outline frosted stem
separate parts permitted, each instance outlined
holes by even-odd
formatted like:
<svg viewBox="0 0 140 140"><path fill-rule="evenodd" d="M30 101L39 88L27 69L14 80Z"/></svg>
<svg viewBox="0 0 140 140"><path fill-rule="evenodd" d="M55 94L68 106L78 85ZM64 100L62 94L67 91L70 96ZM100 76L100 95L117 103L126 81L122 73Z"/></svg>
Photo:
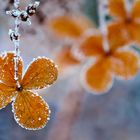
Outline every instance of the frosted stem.
<svg viewBox="0 0 140 140"><path fill-rule="evenodd" d="M20 41L18 37L18 40L13 40L15 48L14 63L14 71L15 69L14 79L16 80L16 84L19 89L20 87L20 86L18 74L18 63L20 62L18 62L20 54L19 49L19 43ZM15 34L18 35L19 33L19 29L20 21L18 15L15 19ZM18 11L19 5L20 0L19 2L19 0L15 0L14 3L14 5L17 11Z"/></svg>
<svg viewBox="0 0 140 140"><path fill-rule="evenodd" d="M29 4L28 7L27 6L25 10L21 10L19 6L20 2L20 0L14 0L14 4L15 8L14 10L8 11L6 13L11 16L15 18L15 30L13 31L14 30L9 30L9 34L11 39L14 43L15 48L14 61L14 68L15 72L14 74L14 78L16 81L17 87L20 88L21 86L19 82L18 68L20 53L19 49L19 45L20 39L19 40L20 35L19 32L19 28L21 21L24 22L30 23L29 24L29 25L31 24L30 19L31 16L35 14L36 10L39 5L39 2L35 2L34 4Z"/></svg>
<svg viewBox="0 0 140 140"><path fill-rule="evenodd" d="M103 36L103 47L106 52L110 52L108 51L110 50L107 36L108 33L105 19L106 14L106 10L107 2L106 0L98 0L98 8L99 18L99 22L100 30Z"/></svg>
<svg viewBox="0 0 140 140"><path fill-rule="evenodd" d="M132 0L124 0L125 4L125 8L127 12L129 18L130 13L131 15L132 4Z"/></svg>
<svg viewBox="0 0 140 140"><path fill-rule="evenodd" d="M17 10L19 8L20 0L14 0L14 5Z"/></svg>

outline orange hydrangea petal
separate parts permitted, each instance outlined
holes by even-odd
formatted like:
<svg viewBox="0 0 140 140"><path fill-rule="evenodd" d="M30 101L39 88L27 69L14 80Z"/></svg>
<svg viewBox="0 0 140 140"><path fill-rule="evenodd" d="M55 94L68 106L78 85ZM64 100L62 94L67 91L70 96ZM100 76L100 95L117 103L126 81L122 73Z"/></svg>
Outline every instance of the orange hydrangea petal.
<svg viewBox="0 0 140 140"><path fill-rule="evenodd" d="M128 79L136 75L139 69L139 58L137 54L132 51L128 51L129 50L125 51L117 51L114 53L112 58L111 59L112 65L112 69L115 74L119 77L123 78L124 79Z"/></svg>
<svg viewBox="0 0 140 140"><path fill-rule="evenodd" d="M121 22L116 22L118 23L112 23L108 25L108 39L110 46L111 50L114 50L123 46L127 44L132 40L130 39L131 37L129 33L127 28L126 28L125 24Z"/></svg>
<svg viewBox="0 0 140 140"><path fill-rule="evenodd" d="M79 53L85 57L101 55L104 54L103 46L102 42L103 44L102 40L102 36L100 35L94 35L87 37L81 44L79 48L78 49L78 53Z"/></svg>
<svg viewBox="0 0 140 140"><path fill-rule="evenodd" d="M22 85L24 89L40 89L52 84L55 80L56 81L58 73L57 67L55 65L50 59L44 58L40 58L36 59L34 62L33 61L30 65L25 74L21 83L21 85Z"/></svg>
<svg viewBox="0 0 140 140"><path fill-rule="evenodd" d="M71 17L73 16L63 15L65 16L60 16L53 19L49 22L49 25L52 30L59 36L66 37L70 37L75 38L80 37L83 32L87 29L93 25L91 23L86 17L82 16L75 16Z"/></svg>
<svg viewBox="0 0 140 140"><path fill-rule="evenodd" d="M13 88L6 86L8 85L6 85L2 83L0 83L0 109L4 108L5 107L11 102L13 98L16 94L15 88L14 90Z"/></svg>
<svg viewBox="0 0 140 140"><path fill-rule="evenodd" d="M2 75L2 71L3 63L3 59L0 55L0 80L3 80L1 79Z"/></svg>
<svg viewBox="0 0 140 140"><path fill-rule="evenodd" d="M7 54L3 54L3 64L1 74L1 79L3 82L4 83L10 86L15 86L16 82L14 78L15 71L14 66L15 65L14 62L14 53L5 53ZM22 64L22 60L23 59L19 58L18 63L18 74L19 82L21 82L22 76L22 66L23 68Z"/></svg>
<svg viewBox="0 0 140 140"><path fill-rule="evenodd" d="M13 110L15 119L19 124L22 127L27 129L32 130L40 129L44 127L48 121L50 116L49 106L47 104L40 96L29 91L21 91L17 96L14 102L13 103Z"/></svg>
<svg viewBox="0 0 140 140"><path fill-rule="evenodd" d="M63 48L58 54L56 58L56 61L59 66L60 69L62 70L71 66L72 66L80 64L80 61L73 56L71 49L71 47L67 47L67 46Z"/></svg>
<svg viewBox="0 0 140 140"><path fill-rule="evenodd" d="M138 23L132 23L132 24L127 26L128 30L129 33L131 37L131 41L135 42L140 44L140 24Z"/></svg>
<svg viewBox="0 0 140 140"><path fill-rule="evenodd" d="M113 78L110 70L110 63L107 58L103 58L101 59L94 64L89 67L90 68L86 68L83 79L84 83L88 89L92 91L94 93L103 93L107 91L111 88L113 82Z"/></svg>
<svg viewBox="0 0 140 140"><path fill-rule="evenodd" d="M110 14L119 18L124 19L125 19L126 15L126 12L125 7L124 0L109 0L109 10Z"/></svg>
<svg viewBox="0 0 140 140"><path fill-rule="evenodd" d="M135 19L140 18L140 1L139 0L135 0L132 10L132 18Z"/></svg>

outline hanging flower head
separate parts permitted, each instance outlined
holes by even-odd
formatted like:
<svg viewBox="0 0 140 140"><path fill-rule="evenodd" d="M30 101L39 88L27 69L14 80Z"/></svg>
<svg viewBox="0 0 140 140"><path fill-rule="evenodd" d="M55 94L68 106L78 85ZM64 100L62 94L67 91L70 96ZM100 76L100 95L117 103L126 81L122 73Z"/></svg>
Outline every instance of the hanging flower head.
<svg viewBox="0 0 140 140"><path fill-rule="evenodd" d="M49 59L40 57L33 61L28 68L23 77L22 76L23 67L23 63L21 58L18 59L18 65L17 63L18 69L18 77L19 85L16 84L16 80L14 78L15 71L14 66L14 53L5 53L7 54L2 54L2 57L0 57L0 61L1 65L0 70L1 70L0 79L1 80L0 85L0 108L4 108L5 107L11 102L12 102L13 111L15 119L21 127L31 130L33 130L40 129L44 127L48 121L50 116L50 112L48 104L35 92L35 90L44 88L53 84L54 81L56 81L58 72L56 67L54 63L50 60Z"/></svg>
<svg viewBox="0 0 140 140"><path fill-rule="evenodd" d="M93 28L93 23L86 17L82 15L72 15L74 16L68 15L62 15L64 16L59 16L51 19L49 22L49 26L52 32L59 37L63 39L72 40L69 44L69 41L67 44L67 41L61 49L56 56L56 60L61 69L59 70L62 71L66 69L64 68L70 68L71 66L75 66L79 64L80 64L80 62L77 58L73 56L71 48L72 48L73 44L75 44L83 35L88 29ZM78 48L78 43L77 46Z"/></svg>
<svg viewBox="0 0 140 140"><path fill-rule="evenodd" d="M86 88L94 93L104 93L108 91L111 87L113 83L113 80L114 76L118 77L122 79L129 79L134 76L135 76L139 69L139 58L137 54L133 51L132 50L124 49L113 46L109 46L109 51L105 51L103 44L103 38L101 34L93 34L88 37L83 41L82 42L80 46L76 51L79 55L80 52L81 56L83 56L89 60L91 60L90 63L91 64L86 65L82 74L82 80L83 84Z"/></svg>
<svg viewBox="0 0 140 140"><path fill-rule="evenodd" d="M136 43L140 43L140 2L139 0L135 0L135 1L132 5L132 9L128 8L125 7L127 7L127 3L125 3L125 0L109 0L109 14L113 17L114 21L114 22L110 24L110 29L111 27L114 33L110 35L115 39L118 38L123 38L124 43L126 43L126 44L130 42L130 43L132 42Z"/></svg>

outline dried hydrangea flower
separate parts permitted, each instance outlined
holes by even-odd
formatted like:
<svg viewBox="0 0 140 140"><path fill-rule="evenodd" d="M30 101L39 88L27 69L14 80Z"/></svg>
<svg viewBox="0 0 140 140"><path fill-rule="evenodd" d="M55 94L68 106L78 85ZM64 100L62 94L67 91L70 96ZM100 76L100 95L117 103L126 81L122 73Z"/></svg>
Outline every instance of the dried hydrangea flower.
<svg viewBox="0 0 140 140"><path fill-rule="evenodd" d="M66 39L70 40L70 44L68 41L68 43L66 42L61 49L57 54L56 56L56 60L58 64L60 67L60 71L63 72L64 72L67 67L68 69L72 66L76 66L76 65L80 64L80 62L77 58L73 56L72 51L72 47L75 42L77 42L89 28L93 28L93 23L86 17L82 15L76 15L72 16L68 15L64 15L62 16L58 16L51 19L48 24L52 32L56 35L62 39Z"/></svg>
<svg viewBox="0 0 140 140"><path fill-rule="evenodd" d="M110 25L114 33L110 35L113 38L119 41L117 38L121 38L125 39L122 41L127 44L127 43L131 42L138 43L140 44L140 21L139 23L140 17L140 1L138 0L134 1L132 5L132 9L125 8L127 7L127 3L126 4L125 0L109 0L109 13L114 19L113 23ZM128 2L130 1L126 1Z"/></svg>
<svg viewBox="0 0 140 140"><path fill-rule="evenodd" d="M17 86L16 81L14 77L15 70L14 67L14 53L10 53L3 54L0 58L0 62L2 61L1 69L1 73L0 80L1 80L0 87L0 108L2 108L6 107L9 103L13 101L12 105L15 119L20 126L27 129L31 130L35 130L40 129L44 127L48 121L50 116L50 112L48 104L36 93L33 90L41 89L46 87L52 85L54 81L56 81L58 73L57 69L54 63L50 60L46 58L42 57L35 59L29 66L23 77L22 76L22 71L23 63L21 58L19 56L17 67L18 65L18 74L19 86Z"/></svg>
<svg viewBox="0 0 140 140"><path fill-rule="evenodd" d="M101 34L94 34L92 35L91 35L83 41L82 41L80 46L76 51L82 55L90 60L91 60L90 64L86 65L83 72L81 73L82 77L82 80L83 84L86 88L87 89L93 92L98 94L107 92L111 87L113 83L113 80L114 76L118 77L122 79L127 79L131 78L136 75L139 69L139 57L134 50L129 50L125 48L115 48L114 50L114 47L110 46L110 50L108 52L104 50L103 43L103 38Z"/></svg>

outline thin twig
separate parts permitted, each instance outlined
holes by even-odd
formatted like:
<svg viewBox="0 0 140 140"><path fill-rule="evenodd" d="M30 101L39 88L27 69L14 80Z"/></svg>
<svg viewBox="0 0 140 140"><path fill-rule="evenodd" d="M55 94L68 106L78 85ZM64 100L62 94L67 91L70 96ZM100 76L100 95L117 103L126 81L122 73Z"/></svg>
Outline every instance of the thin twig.
<svg viewBox="0 0 140 140"><path fill-rule="evenodd" d="M20 41L18 37L18 40L14 40L13 42L14 42L15 49L14 64L15 71L14 78L16 80L16 84L19 89L20 87L19 79L18 72L18 63L20 62L18 62L20 54L19 47L19 43ZM15 19L15 34L18 35L19 34L19 30L20 22L18 15ZM18 11L20 2L20 0L14 0L14 5L17 11Z"/></svg>
<svg viewBox="0 0 140 140"><path fill-rule="evenodd" d="M128 17L130 16L132 7L132 1L128 0L124 0L125 4L125 9L127 13Z"/></svg>
<svg viewBox="0 0 140 140"><path fill-rule="evenodd" d="M22 21L23 22L27 22L30 26L31 24L30 17L34 15L36 12L37 7L39 6L39 2L35 2L34 4L29 4L26 8L25 10L21 10L19 4L20 4L20 0L14 0L14 5L15 9L10 11L7 11L6 13L11 16L15 18L15 29L14 31L10 29L9 32L9 34L11 39L14 43L15 48L14 61L14 68L15 72L14 74L14 78L16 82L17 88L21 88L21 86L19 80L19 71L18 73L19 69L18 71L19 59L20 55L19 46L20 40L19 27Z"/></svg>

